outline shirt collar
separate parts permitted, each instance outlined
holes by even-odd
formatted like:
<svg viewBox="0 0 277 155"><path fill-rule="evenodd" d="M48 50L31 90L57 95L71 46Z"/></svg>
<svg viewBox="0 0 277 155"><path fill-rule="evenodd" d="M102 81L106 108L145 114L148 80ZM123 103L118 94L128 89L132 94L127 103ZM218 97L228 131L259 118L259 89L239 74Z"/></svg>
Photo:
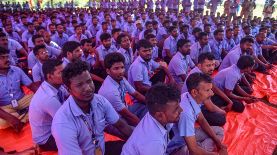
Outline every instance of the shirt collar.
<svg viewBox="0 0 277 155"><path fill-rule="evenodd" d="M41 86L45 91L46 92L50 95L56 96L58 92L58 90L46 81L44 81L41 85Z"/></svg>
<svg viewBox="0 0 277 155"><path fill-rule="evenodd" d="M177 55L182 59L186 59L186 55L185 57L179 50L176 54Z"/></svg>
<svg viewBox="0 0 277 155"><path fill-rule="evenodd" d="M69 108L71 109L73 115L76 116L82 116L80 115L86 116L84 113L77 104L73 98L73 97L71 94L70 97L68 99L69 104ZM92 100L93 101L90 101L91 107L91 109L94 103L95 105L94 101L96 96L95 97L95 93L94 96Z"/></svg>
<svg viewBox="0 0 277 155"><path fill-rule="evenodd" d="M120 88L122 83L123 83L123 80L120 81L120 84L116 81L110 76L108 74L107 79L111 81L111 83L112 83L118 88Z"/></svg>
<svg viewBox="0 0 277 155"><path fill-rule="evenodd" d="M146 114L149 115L149 116L155 124L156 126L157 124L157 126L161 132L161 133L164 137L168 132L166 128L165 130L165 126L164 128L154 117L153 118L149 112Z"/></svg>
<svg viewBox="0 0 277 155"><path fill-rule="evenodd" d="M4 74L2 74L0 73L1 76L5 76L11 73L15 72L15 68L12 66L11 65L6 75Z"/></svg>

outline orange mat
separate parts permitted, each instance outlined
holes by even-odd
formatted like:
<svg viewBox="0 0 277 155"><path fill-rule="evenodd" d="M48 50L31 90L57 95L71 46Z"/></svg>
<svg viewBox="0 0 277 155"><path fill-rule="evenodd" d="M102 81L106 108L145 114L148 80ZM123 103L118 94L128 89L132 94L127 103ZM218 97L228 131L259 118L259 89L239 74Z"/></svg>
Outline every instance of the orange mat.
<svg viewBox="0 0 277 155"><path fill-rule="evenodd" d="M244 112L240 114L232 112L227 113L227 122L224 128L225 132L225 136L223 141L228 147L229 155L271 155L274 149L277 145L277 109L269 106L261 102L258 102L247 105ZM13 132L12 129L0 130L0 146L7 152L15 150L18 151L22 151L34 147L31 137L31 133L29 124L27 124L19 134ZM270 102L277 104L277 69L276 67L271 71L271 75L265 75L257 73L257 79L253 87L255 91L254 94L257 97L262 97L265 95L269 95ZM119 140L118 138L110 135L105 134L105 140L110 141ZM52 152L43 153L43 154L52 155Z"/></svg>

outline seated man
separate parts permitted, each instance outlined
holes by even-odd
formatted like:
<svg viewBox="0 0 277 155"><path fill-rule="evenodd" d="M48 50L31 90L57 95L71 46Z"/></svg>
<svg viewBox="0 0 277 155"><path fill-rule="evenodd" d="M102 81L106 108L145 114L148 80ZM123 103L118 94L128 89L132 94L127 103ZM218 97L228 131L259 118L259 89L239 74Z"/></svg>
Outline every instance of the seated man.
<svg viewBox="0 0 277 155"><path fill-rule="evenodd" d="M45 44L43 36L39 35L35 35L32 37L32 41L34 44L34 46L45 45L48 52L50 58L56 58L61 54L61 50L59 50L50 46L49 46ZM32 69L35 64L36 64L38 60L37 60L35 55L34 54L32 50L28 55L28 68L31 69Z"/></svg>
<svg viewBox="0 0 277 155"><path fill-rule="evenodd" d="M51 133L51 126L53 118L55 114L69 95L68 91L61 85L63 84L61 74L64 68L62 61L54 59L49 59L43 64L42 69L45 79L45 80L34 95L31 101L29 109L29 119L31 127L32 133L32 137L34 142L39 145L39 147L46 151L50 151L57 150L57 147L54 139ZM35 46L34 52L36 48Z"/></svg>
<svg viewBox="0 0 277 155"><path fill-rule="evenodd" d="M112 45L111 40L111 35L108 33L104 33L102 34L101 34L100 38L102 45L101 45L98 47L96 49L98 56L98 61L99 61L102 68L104 69L104 62L105 56L109 53L116 52L117 50L117 48L116 47Z"/></svg>
<svg viewBox="0 0 277 155"><path fill-rule="evenodd" d="M34 92L37 90L32 83L31 79L19 68L15 66L10 66L9 53L7 49L0 47L0 86L1 84L0 91L0 129L4 129L11 126L18 132L22 129L23 125L27 122L28 118L28 110L29 104L33 95L34 94L24 95L24 94L21 88L21 84L26 86Z"/></svg>
<svg viewBox="0 0 277 155"><path fill-rule="evenodd" d="M59 154L63 155L72 154L104 154L105 152L104 129L107 124L111 124L114 126L127 138L131 135L132 131L131 127L126 123L120 119L118 115L111 105L109 101L102 96L94 93L94 85L88 70L88 66L85 62L77 61L76 62L68 64L66 68L63 71L62 78L64 83L67 87L71 95L63 104L56 113L53 120L52 125L52 134L54 137L58 148Z"/></svg>
<svg viewBox="0 0 277 155"><path fill-rule="evenodd" d="M270 69L272 66L265 58L263 55L262 48L264 47L263 42L264 42L266 38L266 34L261 32L259 32L256 36L253 46L253 48L257 56L257 57L261 62L261 63L265 68Z"/></svg>
<svg viewBox="0 0 277 155"><path fill-rule="evenodd" d="M203 102L204 106L201 106L201 111L208 122L211 126L223 126L226 122L226 112L218 107L214 102L209 99ZM197 73L203 73L211 77L214 71L215 67L215 58L213 54L208 52L206 53L201 53L199 57L197 66L189 72L188 77L190 74ZM211 89L215 92L214 93L220 96L225 100L221 101L224 102L228 105L225 109L227 111L231 110L233 104L231 100L219 89L213 83L213 88ZM184 84L182 89L182 93L188 92L186 84Z"/></svg>
<svg viewBox="0 0 277 155"><path fill-rule="evenodd" d="M75 41L69 41L65 43L62 48L63 64L65 66L69 65L68 64L78 60L81 60L81 58L83 54L83 50L81 48L81 44Z"/></svg>
<svg viewBox="0 0 277 155"><path fill-rule="evenodd" d="M27 57L28 54L27 53L23 47L22 47L20 43L12 39L8 39L8 37L5 33L1 32L0 33L0 47L4 48L8 50L10 54L11 59L12 58L11 62L15 64L12 65L16 65L17 64L19 59L18 56L18 55L22 54L20 55Z"/></svg>
<svg viewBox="0 0 277 155"><path fill-rule="evenodd" d="M200 32L198 36L198 42L194 42L196 43L192 44L191 49L190 56L196 65L198 62L198 58L201 53L210 52L211 52L211 49L208 42L208 34L204 32Z"/></svg>
<svg viewBox="0 0 277 155"><path fill-rule="evenodd" d="M151 33L147 35L146 34L145 39L149 41L152 46L152 59L156 61L158 60L159 54L159 50L157 46L157 39L155 35Z"/></svg>
<svg viewBox="0 0 277 155"><path fill-rule="evenodd" d="M250 95L247 90L240 86L238 83L241 79L243 74L251 72L255 63L253 57L249 56L241 56L236 64L233 65L225 69L224 69L217 73L217 74L214 78L214 84L226 94L233 102L233 109L238 109L236 110L242 109L239 111L243 111L244 107L243 103L240 102L242 101L246 101L247 103L251 103L256 101L255 97ZM226 106L225 102L222 102L222 98L218 97L219 96L215 96L211 99L219 106Z"/></svg>
<svg viewBox="0 0 277 155"><path fill-rule="evenodd" d="M150 88L153 82L153 84L154 84L158 82L164 82L165 78L165 74L168 77L169 81L169 83L173 83L174 81L167 68L152 60L152 46L147 40L143 39L138 42L137 47L139 56L136 59L132 64L129 69L128 74L128 80L133 87L139 92L144 95ZM130 108L130 110L134 113L140 118L141 118L146 114L147 110L146 106L135 102Z"/></svg>
<svg viewBox="0 0 277 155"><path fill-rule="evenodd" d="M75 33L67 39L69 40L67 41L75 41L79 43L82 41L80 40L87 39L87 37L86 36L82 34L82 26L80 25L78 25L74 27Z"/></svg>
<svg viewBox="0 0 277 155"><path fill-rule="evenodd" d="M39 83L39 86L44 80L44 76L42 70L42 65L45 64L43 63L49 59L49 57L48 52L45 45L38 45L40 46L35 46L33 50L34 54L36 57L38 61L34 66L32 69L32 73L33 81Z"/></svg>
<svg viewBox="0 0 277 155"><path fill-rule="evenodd" d="M129 38L129 36L123 33L119 35L117 39L117 44L121 46L120 47L118 51L120 53L124 56L125 60L125 64L126 74L127 77L128 70L130 66L133 62L134 57Z"/></svg>
<svg viewBox="0 0 277 155"><path fill-rule="evenodd" d="M178 39L177 46L178 52L174 55L169 64L168 67L170 73L175 80L178 85L181 88L185 80L190 69L194 68L196 66L190 57L190 41L188 40L180 39L179 41Z"/></svg>
<svg viewBox="0 0 277 155"><path fill-rule="evenodd" d="M187 78L186 83L188 90L189 91L181 95L181 102L180 104L183 110L180 116L179 122L173 125L174 136L171 142L169 143L167 152L171 155L196 154L215 154L215 145L220 155L223 154L227 154L227 148L221 142L224 133L222 128L217 126L211 127L206 120L203 115L200 109L199 104L208 99L213 95L212 86L212 79L208 75L201 73L193 73ZM200 126L200 127L195 128L196 121Z"/></svg>
<svg viewBox="0 0 277 155"><path fill-rule="evenodd" d="M125 101L125 97L126 93L127 93L136 99L141 102L144 102L145 99L144 96L134 89L124 77L125 73L124 64L125 60L122 54L115 52L107 55L106 56L104 62L106 70L106 71L108 75L104 81L99 91L99 94L105 97L112 105L115 110L126 120L129 125L136 126L139 122L139 118L128 110L128 106L126 102Z"/></svg>
<svg viewBox="0 0 277 155"><path fill-rule="evenodd" d="M218 67L223 58L225 57L227 53L226 49L226 45L224 41L223 42L224 36L224 31L222 29L218 29L216 30L215 30L213 34L214 34L214 39L211 39L213 40L209 42L209 44L211 48L211 50L214 56L215 56L215 60L217 61L216 67Z"/></svg>
<svg viewBox="0 0 277 155"><path fill-rule="evenodd" d="M146 96L146 104L149 110L149 111L137 126L131 136L123 147L121 155L162 155L166 154L166 147L164 147L168 145L169 139L168 141L170 127L171 123L177 123L179 119L180 114L182 110L179 103L180 101L180 95L181 95L179 90L172 86L168 86L163 84L157 84L150 88Z"/></svg>
<svg viewBox="0 0 277 155"><path fill-rule="evenodd" d="M163 47L162 56L165 62L169 63L173 56L174 56L178 49L177 48L177 42L179 39L178 35L178 31L177 27L173 26L172 25L169 29L170 35L167 39L165 39Z"/></svg>

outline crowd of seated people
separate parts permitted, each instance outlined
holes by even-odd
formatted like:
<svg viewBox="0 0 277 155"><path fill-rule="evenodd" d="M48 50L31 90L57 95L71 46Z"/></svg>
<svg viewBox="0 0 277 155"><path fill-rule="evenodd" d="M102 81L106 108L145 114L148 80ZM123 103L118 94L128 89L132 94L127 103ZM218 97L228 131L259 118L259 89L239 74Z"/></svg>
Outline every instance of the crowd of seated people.
<svg viewBox="0 0 277 155"><path fill-rule="evenodd" d="M239 16L233 15L230 19L226 14L203 12L202 4L200 0L197 7L191 10L191 3L184 3L183 10L179 11L171 5L166 12L164 7L172 4L164 4L164 0L157 2L155 11L151 6L154 1L148 0L146 10L139 2L135 1L129 6L122 2L122 6L118 7L104 3L96 9L94 2L91 8L62 8L33 11L1 10L0 35L0 130L10 127L18 133L28 121L30 123L33 142L45 151L57 151L61 154L94 154L99 155L114 150L112 154L133 155L156 155L168 154L172 155L197 154L227 154L227 146L221 142L224 136L223 127L226 122L226 115L230 110L242 114L246 104L254 103L258 99L252 95L253 91L252 84L256 77L255 72L269 75L269 71L277 62L277 22L275 18L265 17ZM120 138L123 142L112 147L106 147L104 132ZM24 93L27 88L32 93Z"/></svg>

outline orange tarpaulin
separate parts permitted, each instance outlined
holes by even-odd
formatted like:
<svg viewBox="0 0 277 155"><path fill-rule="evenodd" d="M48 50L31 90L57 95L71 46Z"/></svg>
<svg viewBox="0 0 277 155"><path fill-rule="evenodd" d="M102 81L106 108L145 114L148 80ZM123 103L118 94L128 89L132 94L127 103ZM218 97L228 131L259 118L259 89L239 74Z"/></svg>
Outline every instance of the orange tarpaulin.
<svg viewBox="0 0 277 155"><path fill-rule="evenodd" d="M271 155L274 149L277 145L277 109L266 104L261 102L246 105L245 111L241 114L233 112L229 112L227 115L227 122L224 128L225 132L225 136L223 141L228 147L228 151L230 155ZM28 123L19 134L13 132L13 130L11 129L0 130L0 146L7 152L15 150L18 151L22 151L35 146L32 142L30 127ZM257 72L257 79L253 87L255 91L254 94L255 96L260 98L266 95L270 96L269 97L269 101L277 105L277 69L276 67L271 70L271 75L264 75ZM120 140L117 138L106 134L105 137L106 141L113 140ZM45 154L51 155L54 153L42 153Z"/></svg>

